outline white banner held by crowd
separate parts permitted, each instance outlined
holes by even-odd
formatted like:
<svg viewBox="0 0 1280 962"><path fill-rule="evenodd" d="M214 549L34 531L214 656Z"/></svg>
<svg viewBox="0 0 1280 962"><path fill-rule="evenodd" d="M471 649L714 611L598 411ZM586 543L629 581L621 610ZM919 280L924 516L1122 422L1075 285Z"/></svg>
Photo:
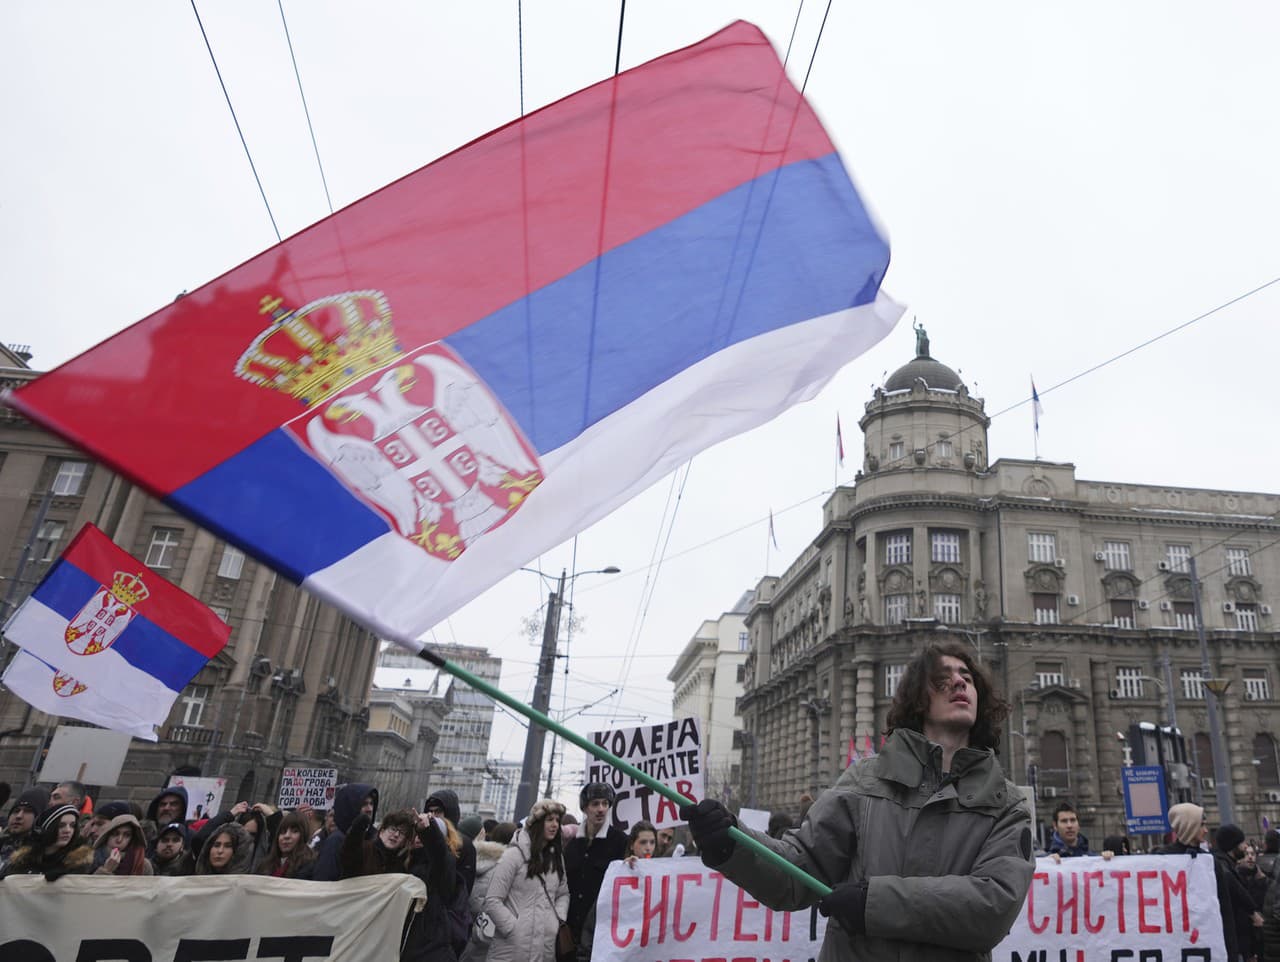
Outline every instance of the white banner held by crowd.
<svg viewBox="0 0 1280 962"><path fill-rule="evenodd" d="M1039 859L1025 905L1008 936L994 950L991 962L1046 962L1051 959L1114 959L1138 962L1217 962L1226 958L1212 857L1204 853L1196 858L1184 855L1146 855L1117 857L1107 862L1100 857L1067 858L1057 865L1049 858Z"/></svg>
<svg viewBox="0 0 1280 962"><path fill-rule="evenodd" d="M612 729L591 733L589 737L596 744L688 798L699 802L704 796L704 784L701 730L699 718L691 717L657 725ZM593 757L587 756L584 782L606 782L614 788L617 796L612 811L613 825L625 832L637 821L649 821L659 828L684 824L678 815L677 806L618 769Z"/></svg>
<svg viewBox="0 0 1280 962"><path fill-rule="evenodd" d="M404 920L413 900L426 898L423 881L405 874L384 874L328 883L245 875L174 878L67 875L51 885L41 876L17 876L4 880L4 897L0 899L0 960L18 955L41 962L80 959L305 959L309 962L397 962Z"/></svg>
<svg viewBox="0 0 1280 962"><path fill-rule="evenodd" d="M612 862L598 896L591 962L670 962L694 960L770 959L798 961L816 959L828 923L814 908L792 913L771 911L696 858L664 858L638 861L634 870L623 861Z"/></svg>
<svg viewBox="0 0 1280 962"><path fill-rule="evenodd" d="M325 768L284 768L281 775L278 805L280 809L295 809L303 805L320 810L327 810L332 807L335 795L338 773L337 769Z"/></svg>

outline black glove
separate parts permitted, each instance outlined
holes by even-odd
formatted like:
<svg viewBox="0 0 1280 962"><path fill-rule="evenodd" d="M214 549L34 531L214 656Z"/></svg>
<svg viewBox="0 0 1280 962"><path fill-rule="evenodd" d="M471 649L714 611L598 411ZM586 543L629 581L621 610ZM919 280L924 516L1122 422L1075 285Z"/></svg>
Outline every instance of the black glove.
<svg viewBox="0 0 1280 962"><path fill-rule="evenodd" d="M728 830L738 824L734 815L720 802L708 798L695 805L689 803L679 808L679 817L687 822L692 836L701 854L705 866L714 867L728 860L734 851L735 843Z"/></svg>
<svg viewBox="0 0 1280 962"><path fill-rule="evenodd" d="M866 906L868 894L868 883L864 881L842 883L834 887L832 891L818 902L818 910L825 917L834 918L850 936L866 934Z"/></svg>

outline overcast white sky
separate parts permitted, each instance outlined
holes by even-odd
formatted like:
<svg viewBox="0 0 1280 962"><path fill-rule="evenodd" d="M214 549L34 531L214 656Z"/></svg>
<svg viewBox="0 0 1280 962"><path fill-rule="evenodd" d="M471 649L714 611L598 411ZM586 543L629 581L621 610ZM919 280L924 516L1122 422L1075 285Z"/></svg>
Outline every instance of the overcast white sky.
<svg viewBox="0 0 1280 962"><path fill-rule="evenodd" d="M575 599L586 630L574 640L569 711L623 686L611 710L629 721L670 717L669 669L702 620L715 617L766 572L766 516L774 510L779 544L768 570L778 574L816 534L824 492L833 486L835 414L843 419L849 481L861 458L857 420L874 384L913 354L912 316L929 327L934 356L956 368L992 414L1026 400L1033 373L1043 399L1041 456L1075 463L1080 477L1226 489L1275 491L1274 393L1280 284L1248 297L1181 332L1054 392L1053 386L1126 349L1280 277L1279 5L1259 2L834 3L807 91L890 238L894 257L884 288L909 308L903 323L883 344L845 369L816 400L693 459L669 539L662 524L672 485L664 481L579 537L578 569L619 565L624 576L582 578ZM0 8L0 277L5 295L2 340L32 345L35 367L49 369L276 242L190 7L180 2L13 2ZM516 3L289 2L284 6L334 206L342 206L519 115ZM281 233L290 235L328 213L276 3L204 0L199 8ZM618 22L616 3L524 3L525 108L533 109L612 73ZM797 4L633 1L626 8L623 68L690 43L738 18L755 21L784 51ZM514 695L530 696L536 650L520 630L546 598L537 576L518 573L435 629L438 640L484 645L505 659L503 683ZM1030 411L1026 404L992 422L991 458L1032 456ZM804 6L790 69L801 79L825 8L813 0ZM524 733L505 720L496 727L492 753L519 759ZM549 574L573 562L568 545L541 558ZM586 714L570 723L583 732L608 722Z"/></svg>

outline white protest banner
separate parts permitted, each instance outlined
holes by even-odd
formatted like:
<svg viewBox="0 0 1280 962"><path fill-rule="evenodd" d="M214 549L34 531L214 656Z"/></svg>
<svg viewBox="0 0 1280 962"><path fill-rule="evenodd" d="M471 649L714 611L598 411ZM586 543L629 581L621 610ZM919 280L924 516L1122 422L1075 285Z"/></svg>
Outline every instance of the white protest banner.
<svg viewBox="0 0 1280 962"><path fill-rule="evenodd" d="M1217 962L1226 958L1212 856L1204 854L1194 858L1184 855L1144 855L1120 857L1107 861L1099 857L1068 858L1057 864L1047 858L1039 859L1024 907L1008 936L993 950L992 962L1089 962L1094 959L1121 962Z"/></svg>
<svg viewBox="0 0 1280 962"><path fill-rule="evenodd" d="M186 789L188 798L187 820L209 817L220 811L227 779L220 777L202 777L174 775L170 777L167 787L181 787Z"/></svg>
<svg viewBox="0 0 1280 962"><path fill-rule="evenodd" d="M383 874L329 883L246 875L185 877L64 876L53 886L40 875L7 878L0 903L0 958L32 961L89 960L282 959L342 962L397 962L404 919L414 900L426 898L423 881L405 874Z"/></svg>
<svg viewBox="0 0 1280 962"><path fill-rule="evenodd" d="M593 742L683 795L699 802L704 796L702 744L699 718L691 717L657 725L612 729L589 734ZM660 828L684 824L678 815L677 806L611 765L588 756L585 771L585 782L606 782L614 788L617 796L612 811L613 826L626 832L634 822L644 820Z"/></svg>
<svg viewBox="0 0 1280 962"><path fill-rule="evenodd" d="M639 860L633 870L622 861L613 861L604 879L596 905L596 922L591 952L592 962L692 962L696 960L794 960L816 960L828 923L814 908L792 913L771 911L695 857Z"/></svg>
<svg viewBox="0 0 1280 962"><path fill-rule="evenodd" d="M769 811L743 807L739 809L737 816L740 825L762 832L767 833L770 820L773 814Z"/></svg>
<svg viewBox="0 0 1280 962"><path fill-rule="evenodd" d="M280 809L295 809L303 805L326 810L332 807L335 795L338 773L337 769L325 768L283 768L281 776L278 803Z"/></svg>

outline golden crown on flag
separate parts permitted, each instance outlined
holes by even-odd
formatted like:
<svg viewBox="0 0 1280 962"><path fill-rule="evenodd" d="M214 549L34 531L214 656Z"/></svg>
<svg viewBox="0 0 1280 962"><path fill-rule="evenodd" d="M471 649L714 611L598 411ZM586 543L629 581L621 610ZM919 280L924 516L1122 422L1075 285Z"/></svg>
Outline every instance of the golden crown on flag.
<svg viewBox="0 0 1280 962"><path fill-rule="evenodd" d="M236 364L235 375L256 385L286 393L309 406L323 400L403 354L392 327L389 303L381 291L348 292L320 298L295 311L287 307L279 296L263 295L258 313L272 317L272 324L258 335Z"/></svg>
<svg viewBox="0 0 1280 962"><path fill-rule="evenodd" d="M111 594L120 602L131 607L149 596L150 592L141 579L141 575L132 575L122 571L115 572L111 589Z"/></svg>

